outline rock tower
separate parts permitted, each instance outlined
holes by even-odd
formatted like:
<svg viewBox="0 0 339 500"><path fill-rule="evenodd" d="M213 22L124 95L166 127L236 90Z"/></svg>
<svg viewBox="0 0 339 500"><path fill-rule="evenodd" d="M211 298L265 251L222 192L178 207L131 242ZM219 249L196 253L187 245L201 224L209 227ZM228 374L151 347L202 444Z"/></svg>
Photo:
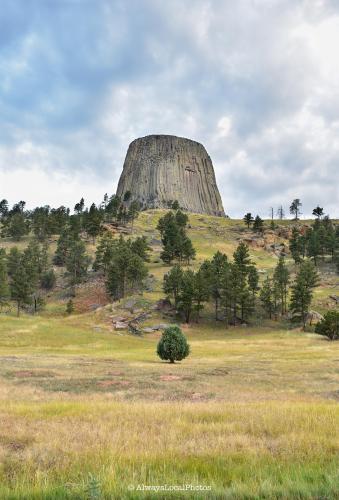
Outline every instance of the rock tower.
<svg viewBox="0 0 339 500"><path fill-rule="evenodd" d="M127 191L132 192L132 198L139 201L144 208L168 208L173 201L177 200L182 208L191 212L219 216L225 216L220 195L217 186L212 162L207 152L202 144L189 139L168 135L150 135L134 140L129 146L118 185L117 193L122 199Z"/></svg>

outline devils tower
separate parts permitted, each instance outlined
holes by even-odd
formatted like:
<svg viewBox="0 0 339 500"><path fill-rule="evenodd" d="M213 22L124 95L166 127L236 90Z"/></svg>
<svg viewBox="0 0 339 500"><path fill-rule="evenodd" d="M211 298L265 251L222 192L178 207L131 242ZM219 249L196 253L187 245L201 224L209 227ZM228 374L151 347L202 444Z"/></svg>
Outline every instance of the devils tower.
<svg viewBox="0 0 339 500"><path fill-rule="evenodd" d="M220 195L217 186L212 161L203 145L199 143L189 139L168 135L150 135L145 137L134 140L129 146L117 190L117 195L123 198L125 193L131 191L133 200L138 200L143 208L168 208L173 201L177 200L182 208L191 212L219 216L225 216Z"/></svg>

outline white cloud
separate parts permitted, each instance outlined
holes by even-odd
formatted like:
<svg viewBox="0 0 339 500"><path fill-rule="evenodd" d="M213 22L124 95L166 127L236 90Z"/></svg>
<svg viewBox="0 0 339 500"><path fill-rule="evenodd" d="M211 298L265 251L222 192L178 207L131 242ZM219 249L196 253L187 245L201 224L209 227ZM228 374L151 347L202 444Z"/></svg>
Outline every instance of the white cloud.
<svg viewBox="0 0 339 500"><path fill-rule="evenodd" d="M231 118L227 116L224 116L220 118L217 124L218 131L218 137L226 137L229 135L231 128Z"/></svg>
<svg viewBox="0 0 339 500"><path fill-rule="evenodd" d="M64 205L72 208L82 196L88 205L93 202L100 203L105 193L110 190L107 188L113 186L104 186L99 178L88 172L83 174L69 175L58 172L48 172L42 168L38 167L31 167L28 169L20 168L8 171L0 171L1 200L4 196L12 204L20 200L26 201L28 209L37 206L43 206L48 204L53 207ZM85 183L84 176L86 177Z"/></svg>
<svg viewBox="0 0 339 500"><path fill-rule="evenodd" d="M338 216L339 112L339 71L337 61L337 48L339 44L339 4L332 0L264 0L228 2L217 0L195 0L193 10L191 0L175 0L160 3L156 0L132 1L129 10L122 1L112 4L99 0L93 12L89 4L79 12L76 3L65 12L62 6L44 10L41 2L38 16L26 12L26 32L17 32L19 50L0 50L0 67L8 71L0 96L0 186L2 197L25 198L33 205L50 202L73 204L81 195L97 200L116 185L128 145L134 138L152 133L165 133L189 137L203 143L213 160L226 212L233 216L241 216L245 210L266 215L269 206L283 203L287 209L292 197L300 197L304 202L304 213L310 213L314 204L324 205L326 211ZM20 26L17 12L12 21L14 27ZM59 32L66 20L70 29ZM73 23L77 15L81 15L81 22Z"/></svg>

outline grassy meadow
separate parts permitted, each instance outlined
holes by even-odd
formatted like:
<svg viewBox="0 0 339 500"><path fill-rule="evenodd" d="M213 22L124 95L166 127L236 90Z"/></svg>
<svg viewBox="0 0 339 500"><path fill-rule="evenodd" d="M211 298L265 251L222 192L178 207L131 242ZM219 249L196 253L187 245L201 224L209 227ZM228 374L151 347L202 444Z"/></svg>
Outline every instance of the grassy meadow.
<svg viewBox="0 0 339 500"><path fill-rule="evenodd" d="M212 312L207 307L200 322L181 326L191 346L191 354L186 360L173 365L160 361L155 352L160 332L146 333L141 337L113 329L112 316L125 313L126 303L108 304L103 291L89 281L77 290L74 315L65 316L65 292L61 285L48 297L46 309L38 316L10 313L0 315L0 499L136 499L140 498L245 499L339 499L339 345L309 332L304 332L284 321L255 320L245 327L225 328L224 323L214 321ZM198 253L195 266L219 250L230 256L245 233L242 222L197 215L191 215L189 234ZM153 289L137 298L151 314L144 326L168 322L152 306L162 296L161 283L163 274L168 270L159 259L159 235L155 229L161 210L141 213L135 224L134 233L149 236L153 250L149 267L154 279ZM338 278L324 271L324 276L315 292L313 308L321 312L327 305L329 293L339 294ZM263 248L251 247L251 257L257 264L263 277L275 267L277 256ZM1 246L10 246L13 242L0 240ZM94 246L89 244L89 252L93 254ZM293 263L287 258L293 272Z"/></svg>

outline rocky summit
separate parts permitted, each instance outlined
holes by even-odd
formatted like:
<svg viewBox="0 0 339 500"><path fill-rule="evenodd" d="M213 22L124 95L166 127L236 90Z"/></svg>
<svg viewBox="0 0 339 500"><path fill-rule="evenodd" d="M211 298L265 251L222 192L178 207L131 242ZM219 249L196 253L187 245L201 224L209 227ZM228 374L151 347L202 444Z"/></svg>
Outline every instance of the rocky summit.
<svg viewBox="0 0 339 500"><path fill-rule="evenodd" d="M167 135L151 135L134 140L129 146L117 190L117 195L123 198L126 192L131 191L133 200L138 200L144 208L168 208L173 201L177 200L183 209L192 212L218 216L225 215L220 195L217 186L212 161L203 145L190 139Z"/></svg>

